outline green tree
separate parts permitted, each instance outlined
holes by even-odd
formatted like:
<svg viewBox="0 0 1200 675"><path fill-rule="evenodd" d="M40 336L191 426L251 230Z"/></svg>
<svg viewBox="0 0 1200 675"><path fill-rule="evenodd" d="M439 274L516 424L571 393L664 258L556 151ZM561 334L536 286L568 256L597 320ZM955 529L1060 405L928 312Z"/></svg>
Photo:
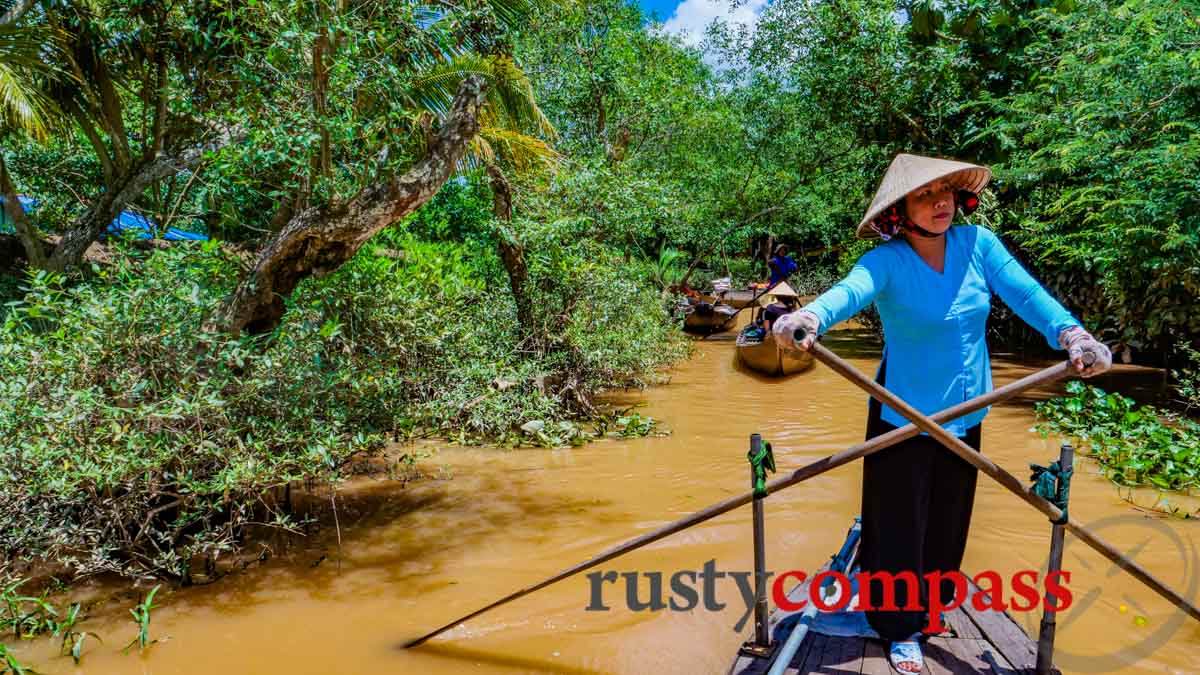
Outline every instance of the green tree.
<svg viewBox="0 0 1200 675"><path fill-rule="evenodd" d="M1200 294L1200 198L1195 182L1200 159L1200 17L1195 8L1161 0L1131 0L1116 7L1100 2L1082 2L1069 14L1047 8L1024 19L1038 35L1021 60L1029 84L991 105L997 117L984 133L1009 153L1001 168L1001 179L1009 190L1005 230L1036 255L1039 266L1052 271L1090 323L1103 329L1105 337L1131 347L1166 350L1178 340L1193 341L1200 332L1200 315L1193 300Z"/></svg>

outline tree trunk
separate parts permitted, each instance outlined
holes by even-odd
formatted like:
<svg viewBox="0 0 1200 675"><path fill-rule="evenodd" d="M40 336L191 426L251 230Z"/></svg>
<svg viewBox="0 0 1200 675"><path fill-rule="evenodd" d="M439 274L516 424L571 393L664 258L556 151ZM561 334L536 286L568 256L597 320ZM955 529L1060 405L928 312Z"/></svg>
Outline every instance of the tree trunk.
<svg viewBox="0 0 1200 675"><path fill-rule="evenodd" d="M509 278L511 290L516 304L520 335L524 338L533 334L534 322L532 303L528 293L528 269L525 261L523 245L518 240L510 225L512 216L512 199L511 186L498 166L490 163L487 168L494 199L494 214L497 219L497 230L498 249Z"/></svg>
<svg viewBox="0 0 1200 675"><path fill-rule="evenodd" d="M772 272L770 264L775 244L775 239L773 234L768 234L763 254L763 258L766 269L768 280Z"/></svg>
<svg viewBox="0 0 1200 675"><path fill-rule="evenodd" d="M472 74L461 83L449 113L427 154L402 176L370 186L344 204L331 208L310 207L298 213L259 252L252 268L207 324L210 329L239 333L244 330L253 333L268 332L279 324L285 308L285 300L301 281L310 276L322 276L332 272L354 256L362 245L378 231L399 221L431 199L451 175L470 142L479 131L478 113L483 102L484 80Z"/></svg>
<svg viewBox="0 0 1200 675"><path fill-rule="evenodd" d="M11 223L22 246L27 260L31 266L41 269L45 267L45 252L42 240L34 227L28 222L7 168L5 158L0 153L0 190L4 199L4 216Z"/></svg>
<svg viewBox="0 0 1200 675"><path fill-rule="evenodd" d="M313 105L319 139L319 147L316 162L318 174L323 177L329 177L332 171L331 144L330 134L327 124L328 111L326 97L328 82L328 70L325 64L325 55L330 49L326 28L322 26L312 48L313 88Z"/></svg>
<svg viewBox="0 0 1200 675"><path fill-rule="evenodd" d="M132 169L123 173L119 178L107 187L105 191L62 237L46 265L50 270L61 271L79 265L88 247L98 239L112 221L131 203L140 197L150 184L157 180L171 176L198 165L206 153L221 148L240 137L240 131L225 130L214 140L191 148L174 156L161 155L140 163Z"/></svg>
<svg viewBox="0 0 1200 675"><path fill-rule="evenodd" d="M676 285L681 289L687 286L693 273L705 257L707 253L706 251L702 251L695 256L693 260L689 265L685 272Z"/></svg>

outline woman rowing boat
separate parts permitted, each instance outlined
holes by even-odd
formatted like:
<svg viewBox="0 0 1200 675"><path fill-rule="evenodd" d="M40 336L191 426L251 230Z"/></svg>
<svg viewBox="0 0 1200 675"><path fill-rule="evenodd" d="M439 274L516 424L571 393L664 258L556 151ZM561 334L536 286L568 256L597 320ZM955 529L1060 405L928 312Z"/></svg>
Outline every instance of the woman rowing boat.
<svg viewBox="0 0 1200 675"><path fill-rule="evenodd" d="M782 350L808 350L818 335L874 302L882 319L885 347L876 379L926 416L992 390L992 380L985 333L991 295L995 293L1024 321L1044 335L1051 347L1066 349L1075 368L1085 378L1111 368L1111 354L1014 259L990 230L974 225L951 227L957 209L968 215L978 206L978 195L991 179L991 171L983 166L901 153L893 160L856 232L860 238L881 238L885 242L864 254L845 278L808 305L775 321L772 331ZM863 572L913 573L920 582L920 607L929 607L924 574L959 570L965 548L976 486L976 469L924 433L864 458L860 563ZM866 615L873 629L891 643L888 657L897 671L914 674L924 667L919 639L928 620L924 611L869 611ZM909 423L894 410L870 400L867 439ZM979 451L985 409L947 423L946 428ZM905 584L896 584L896 604L902 608L908 601ZM882 585L875 582L860 591L881 599ZM952 582L940 589L943 600L954 596ZM808 335L798 343L791 336L801 327Z"/></svg>

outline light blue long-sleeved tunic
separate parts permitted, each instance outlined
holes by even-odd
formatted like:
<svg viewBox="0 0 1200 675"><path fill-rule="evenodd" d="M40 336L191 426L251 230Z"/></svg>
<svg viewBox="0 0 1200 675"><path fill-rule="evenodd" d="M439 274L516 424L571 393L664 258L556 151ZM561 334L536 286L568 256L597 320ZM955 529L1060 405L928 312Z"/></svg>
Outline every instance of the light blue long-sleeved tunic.
<svg viewBox="0 0 1200 675"><path fill-rule="evenodd" d="M865 253L845 278L804 307L820 319L820 333L850 317L874 300L884 326L886 387L926 416L992 390L992 377L985 333L992 293L996 294L1024 321L1043 334L1052 347L1059 350L1058 337L1062 330L1080 323L1015 260L991 231L980 226L954 226L947 231L944 270L940 274L925 263L903 238L895 238ZM986 416L986 408L946 424L948 431L960 436ZM899 427L909 421L884 404L881 419Z"/></svg>

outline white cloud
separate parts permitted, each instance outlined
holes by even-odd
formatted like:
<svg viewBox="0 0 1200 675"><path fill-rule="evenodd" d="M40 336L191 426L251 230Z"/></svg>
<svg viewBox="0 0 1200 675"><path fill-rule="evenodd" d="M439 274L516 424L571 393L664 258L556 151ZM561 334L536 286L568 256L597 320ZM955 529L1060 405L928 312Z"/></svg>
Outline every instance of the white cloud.
<svg viewBox="0 0 1200 675"><path fill-rule="evenodd" d="M679 35L687 45L697 46L702 42L706 28L717 18L730 25L739 24L752 29L758 20L759 16L769 0L749 0L738 2L736 7L728 0L683 0L676 8L671 16L662 26L662 31Z"/></svg>

